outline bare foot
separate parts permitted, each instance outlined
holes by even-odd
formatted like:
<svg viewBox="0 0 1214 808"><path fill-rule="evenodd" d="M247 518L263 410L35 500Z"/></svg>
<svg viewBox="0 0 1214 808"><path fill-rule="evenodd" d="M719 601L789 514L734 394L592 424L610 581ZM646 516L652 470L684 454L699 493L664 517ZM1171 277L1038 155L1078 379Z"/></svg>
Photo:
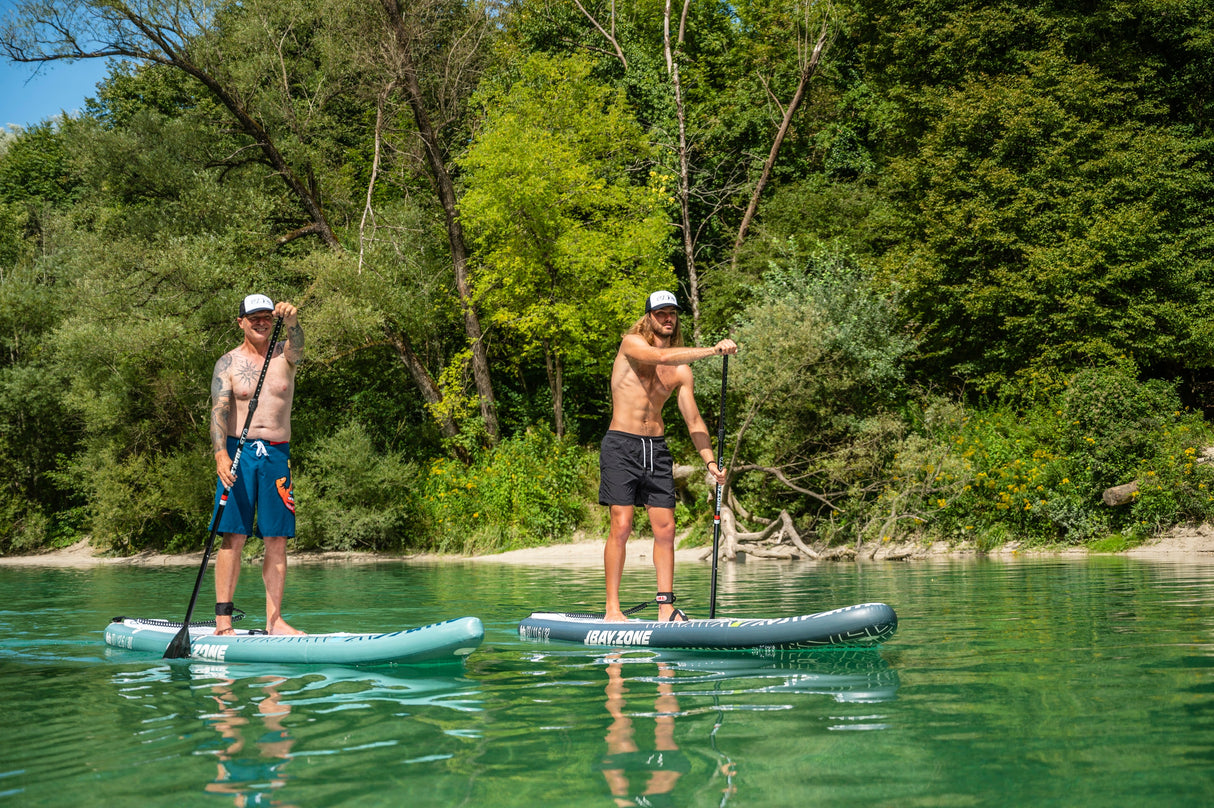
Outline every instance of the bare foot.
<svg viewBox="0 0 1214 808"><path fill-rule="evenodd" d="M271 635L304 635L307 633L294 628L281 619L272 626L267 626L267 633Z"/></svg>
<svg viewBox="0 0 1214 808"><path fill-rule="evenodd" d="M217 627L213 633L213 636L228 636L235 635L235 630L230 626L221 628Z"/></svg>
<svg viewBox="0 0 1214 808"><path fill-rule="evenodd" d="M621 610L608 610L605 615L604 620L611 622L626 622L628 618L623 614Z"/></svg>

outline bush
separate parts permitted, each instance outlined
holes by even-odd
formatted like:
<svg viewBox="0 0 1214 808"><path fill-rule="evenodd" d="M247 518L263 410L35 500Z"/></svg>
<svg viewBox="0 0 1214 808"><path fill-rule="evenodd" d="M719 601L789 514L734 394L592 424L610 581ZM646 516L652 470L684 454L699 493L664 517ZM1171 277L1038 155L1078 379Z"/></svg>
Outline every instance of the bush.
<svg viewBox="0 0 1214 808"><path fill-rule="evenodd" d="M36 505L21 500L17 497L0 493L0 555L17 554L31 552L49 543L50 521Z"/></svg>
<svg viewBox="0 0 1214 808"><path fill-rule="evenodd" d="M420 487L426 547L437 551L474 552L499 551L541 545L570 535L588 517L587 503L594 501L598 482L595 454L554 436L547 428L535 427L501 442L496 448L482 452L470 466L443 457L432 461Z"/></svg>
<svg viewBox="0 0 1214 808"><path fill-rule="evenodd" d="M958 408L951 418L925 420L904 437L880 496L871 507L863 537L887 540L912 534L951 539L972 539L981 547L993 546L1007 537L1030 542L1079 544L1120 532L1130 540L1166 529L1179 523L1214 517L1211 471L1198 463L1198 450L1214 442L1211 428L1197 415L1182 408L1172 387L1157 381L1138 382L1127 368L1117 367L1076 373L1061 392L1045 403L1020 412L1000 405L966 412ZM1102 493L1108 486L1137 481L1140 489L1131 506L1111 508L1102 502Z"/></svg>
<svg viewBox="0 0 1214 808"><path fill-rule="evenodd" d="M398 452L380 453L365 427L355 421L324 438L304 457L292 461L297 515L297 532L294 548L305 551L398 550L419 544L417 537L420 533L414 490L417 484L418 469Z"/></svg>
<svg viewBox="0 0 1214 808"><path fill-rule="evenodd" d="M1139 382L1131 368L1119 367L1084 370L1074 374L1060 397L1059 448L1082 467L1082 478L1087 485L1102 490L1134 479L1138 464L1157 455L1164 428L1179 415L1182 405L1173 388L1162 381Z"/></svg>
<svg viewBox="0 0 1214 808"><path fill-rule="evenodd" d="M110 549L122 556L146 550L185 552L202 549L209 528L214 487L213 465L189 450L167 453L122 453L114 444L103 444L89 449L64 472L55 475L63 486L74 480L86 493L85 517L95 546Z"/></svg>

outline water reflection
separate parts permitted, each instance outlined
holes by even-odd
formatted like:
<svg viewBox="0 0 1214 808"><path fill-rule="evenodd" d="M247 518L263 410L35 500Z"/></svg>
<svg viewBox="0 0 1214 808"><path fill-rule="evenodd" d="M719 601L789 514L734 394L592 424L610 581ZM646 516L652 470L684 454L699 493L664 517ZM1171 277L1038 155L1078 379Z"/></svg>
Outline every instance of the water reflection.
<svg viewBox="0 0 1214 808"><path fill-rule="evenodd" d="M819 655L798 653L762 657L750 655L715 657L692 653L614 651L592 659L590 665L601 666L606 675L604 707L609 720L604 738L605 752L596 764L617 807L678 805L673 796L683 777L693 781L684 790L695 793L713 792L715 802L724 807L737 792L739 769L745 766L743 749L733 754L722 749L722 730L732 712L797 709L799 700L754 698L758 695L826 695L841 703L876 703L895 699L899 678L877 651L854 651ZM676 721L711 714L715 718L706 737L684 737L680 747ZM863 725L852 724L846 729L885 729L889 725L869 715ZM699 766L693 765L697 757L712 762Z"/></svg>
<svg viewBox="0 0 1214 808"><path fill-rule="evenodd" d="M607 753L598 764L617 806L657 806L670 804L669 796L679 779L691 769L690 759L679 749L674 736L674 723L679 707L673 686L673 671L668 663L659 662L656 690L652 697L653 713L626 713L630 690L625 681L618 655L613 655L607 663L606 708L612 719L606 735ZM638 742L634 718L653 721L652 741L646 738ZM637 700L648 704L649 696L640 694L638 687Z"/></svg>
<svg viewBox="0 0 1214 808"><path fill-rule="evenodd" d="M707 658L691 653L666 652L661 656L685 674L680 682L731 683L727 694L760 693L790 693L827 695L839 702L881 702L894 699L900 682L897 672L891 668L877 649L850 649L837 651L793 652L776 652L766 656L746 655L718 658ZM731 709L748 709L744 704L737 704Z"/></svg>
<svg viewBox="0 0 1214 808"><path fill-rule="evenodd" d="M433 671L411 669L303 668L269 664L164 664L144 669L122 671L111 678L121 696L153 711L142 723L153 728L148 743L188 744L173 754L216 761L212 770L194 778L203 792L228 797L237 808L256 805L295 806L316 759L341 760L368 749L399 747L433 760L443 757L431 742L423 751L413 735L430 733L429 723L390 720L440 707L439 712L472 713L483 710L476 684L460 676L435 676ZM162 724L180 728L171 741L161 733ZM200 722L207 732L190 731L193 722ZM460 720L450 732L459 734ZM292 763L303 768L292 774Z"/></svg>
<svg viewBox="0 0 1214 808"><path fill-rule="evenodd" d="M207 725L217 731L222 741L215 753L218 758L216 779L204 786L207 793L231 795L234 806L241 808L252 805L289 805L273 798L273 792L287 784L287 771L293 740L283 724L283 718L290 713L290 708L282 702L278 687L288 682L284 677L258 677L263 695L244 704L236 692L237 679L221 680L210 687L211 697L218 708L217 712L201 715ZM258 720L251 720L246 715L246 707L255 706Z"/></svg>

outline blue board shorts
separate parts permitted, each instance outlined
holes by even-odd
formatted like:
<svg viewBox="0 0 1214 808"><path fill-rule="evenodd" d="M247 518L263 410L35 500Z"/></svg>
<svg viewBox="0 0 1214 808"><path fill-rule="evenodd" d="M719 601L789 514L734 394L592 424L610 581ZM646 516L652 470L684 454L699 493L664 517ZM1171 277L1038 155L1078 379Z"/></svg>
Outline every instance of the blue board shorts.
<svg viewBox="0 0 1214 808"><path fill-rule="evenodd" d="M673 460L663 436L649 437L609 429L602 440L600 448L600 481L599 502L603 505L618 505L674 508L676 504L676 493L673 475Z"/></svg>
<svg viewBox="0 0 1214 808"><path fill-rule="evenodd" d="M289 442L273 442L265 440L246 440L237 470L237 476L217 527L217 532L260 537L295 537L295 508L293 496L293 484L289 463L290 451ZM238 442L237 438L229 436L227 446L229 455L234 457ZM218 481L214 501L217 508L223 490L223 483Z"/></svg>

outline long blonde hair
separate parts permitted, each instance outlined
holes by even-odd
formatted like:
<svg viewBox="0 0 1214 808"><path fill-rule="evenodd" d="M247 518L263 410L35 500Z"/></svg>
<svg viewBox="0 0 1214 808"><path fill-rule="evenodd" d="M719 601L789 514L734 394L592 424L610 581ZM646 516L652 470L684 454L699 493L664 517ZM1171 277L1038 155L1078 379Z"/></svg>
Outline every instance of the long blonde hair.
<svg viewBox="0 0 1214 808"><path fill-rule="evenodd" d="M650 318L650 313L645 313L625 334L638 334L644 338L649 345L655 345L656 337ZM684 343L681 328L681 314L676 320L676 325L669 343L669 347L682 347Z"/></svg>

